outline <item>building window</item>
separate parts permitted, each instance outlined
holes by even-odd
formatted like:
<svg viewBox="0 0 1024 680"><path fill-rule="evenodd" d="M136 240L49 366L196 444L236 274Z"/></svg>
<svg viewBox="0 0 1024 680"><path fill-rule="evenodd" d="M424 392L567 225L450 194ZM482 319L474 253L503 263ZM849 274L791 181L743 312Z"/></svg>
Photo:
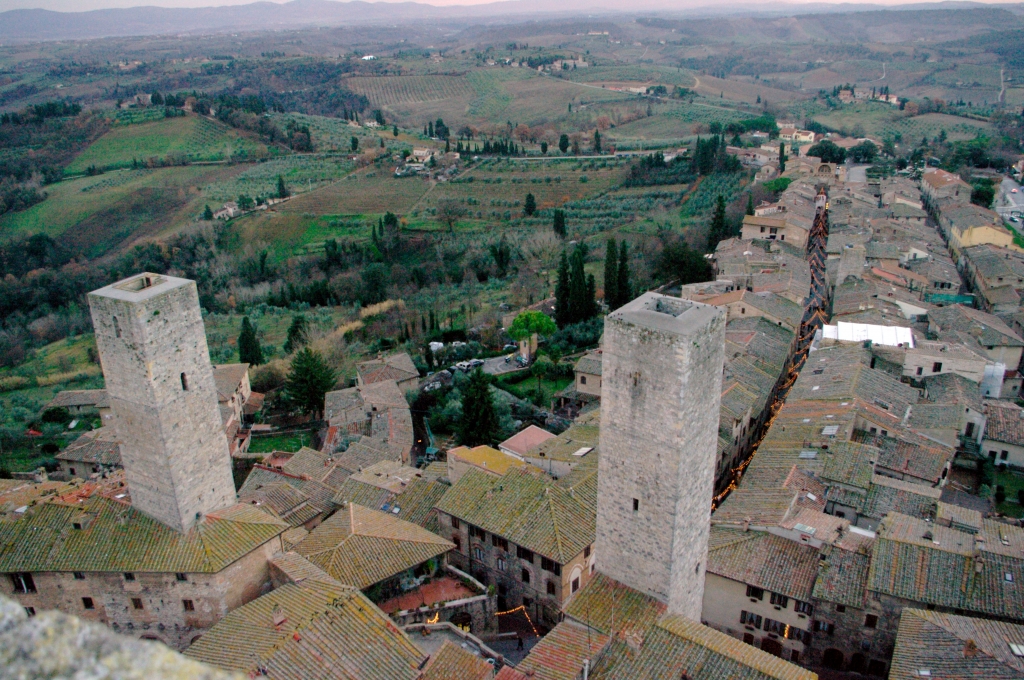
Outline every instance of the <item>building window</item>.
<svg viewBox="0 0 1024 680"><path fill-rule="evenodd" d="M193 612L195 609L193 600L187 599L182 600L183 610L189 612Z"/></svg>
<svg viewBox="0 0 1024 680"><path fill-rule="evenodd" d="M785 609L788 605L788 597L777 593L771 593L770 598L770 603L775 606Z"/></svg>
<svg viewBox="0 0 1024 680"><path fill-rule="evenodd" d="M459 536L453 536L452 539L451 539L455 546L455 550L461 552L461 540Z"/></svg>
<svg viewBox="0 0 1024 680"><path fill-rule="evenodd" d="M846 610L846 606L841 604L837 604L835 607L835 611L838 613L844 613Z"/></svg>
<svg viewBox="0 0 1024 680"><path fill-rule="evenodd" d="M36 612L35 611L34 607L28 606L27 605L24 609L26 613L29 617L34 617Z"/></svg>
<svg viewBox="0 0 1024 680"><path fill-rule="evenodd" d="M580 578L578 577L573 579L571 585L571 592L574 593L578 591L580 586Z"/></svg>
<svg viewBox="0 0 1024 680"><path fill-rule="evenodd" d="M116 338L120 338L122 334L121 335L121 330L118 319L115 315L112 319Z"/></svg>
<svg viewBox="0 0 1024 680"><path fill-rule="evenodd" d="M471 526L469 532L471 537L475 536L481 540L486 540L487 533L482 528Z"/></svg>
<svg viewBox="0 0 1024 680"><path fill-rule="evenodd" d="M531 581L531 576L530 572L526 569L521 569L521 581L525 584L529 584Z"/></svg>
<svg viewBox="0 0 1024 680"><path fill-rule="evenodd" d="M933 363L933 367L932 369L933 373L937 373L941 371L942 369L942 363L940 362L935 362Z"/></svg>
<svg viewBox="0 0 1024 680"><path fill-rule="evenodd" d="M799 600L793 600L793 610L798 614L805 614L809 616L814 613L814 606L809 602L802 602Z"/></svg>
<svg viewBox="0 0 1024 680"><path fill-rule="evenodd" d="M1004 450L1002 450L1000 454L1000 460L1007 460L1008 458L1008 451Z"/></svg>
<svg viewBox="0 0 1024 680"><path fill-rule="evenodd" d="M90 597L83 597L82 602L84 609L88 610L92 610L95 608L93 599Z"/></svg>
<svg viewBox="0 0 1024 680"><path fill-rule="evenodd" d="M180 573L176 573L175 578L176 576L176 581L181 582L187 582L188 578L187 579L187 574L178 572Z"/></svg>
<svg viewBox="0 0 1024 680"><path fill-rule="evenodd" d="M129 572L123 573L123 577L126 582L133 582L136 580L134 574Z"/></svg>
<svg viewBox="0 0 1024 680"><path fill-rule="evenodd" d="M826 633L831 636L834 632L835 627L833 623L830 623L822 621L814 621L814 630L818 632L822 632Z"/></svg>
<svg viewBox="0 0 1024 680"><path fill-rule="evenodd" d="M633 512L638 512L639 508L639 499L635 498L632 499L633 507Z"/></svg>
<svg viewBox="0 0 1024 680"><path fill-rule="evenodd" d="M546 591L548 595L556 595L556 587L554 581L548 579L546 586Z"/></svg>
<svg viewBox="0 0 1024 680"><path fill-rule="evenodd" d="M589 545L585 547L584 552L584 558L589 558L589 557L591 553L591 548Z"/></svg>
<svg viewBox="0 0 1024 680"><path fill-rule="evenodd" d="M545 557L542 557L541 564L542 569L550 572L556 575L561 575L561 565L558 563Z"/></svg>
<svg viewBox="0 0 1024 680"><path fill-rule="evenodd" d="M452 528L458 529L460 526L460 522L458 518L453 516L452 518L451 516L451 524Z"/></svg>
<svg viewBox="0 0 1024 680"><path fill-rule="evenodd" d="M478 546L474 546L473 551L474 558L478 561L484 561L484 554L482 548Z"/></svg>
<svg viewBox="0 0 1024 680"><path fill-rule="evenodd" d="M877 628L878 620L878 615L869 614L865 616L864 627L868 628L873 629Z"/></svg>
<svg viewBox="0 0 1024 680"><path fill-rule="evenodd" d="M507 566L504 558L499 557L496 561L496 568L500 571L506 571Z"/></svg>
<svg viewBox="0 0 1024 680"><path fill-rule="evenodd" d="M508 542L507 540L496 535L492 533L492 545L501 549L508 553Z"/></svg>
<svg viewBox="0 0 1024 680"><path fill-rule="evenodd" d="M75 474L76 476L76 470L74 467L70 467L69 470L70 474L74 476Z"/></svg>
<svg viewBox="0 0 1024 680"><path fill-rule="evenodd" d="M920 375L919 376L923 374L923 367L917 367L916 371L916 375Z"/></svg>
<svg viewBox="0 0 1024 680"><path fill-rule="evenodd" d="M183 371L180 375L181 386L183 391L188 391L189 387L189 383L187 374Z"/></svg>
<svg viewBox="0 0 1024 680"><path fill-rule="evenodd" d="M524 548L520 546L517 546L517 556L518 558L531 563L534 561L534 556L533 552Z"/></svg>
<svg viewBox="0 0 1024 680"><path fill-rule="evenodd" d="M137 610L141 610L144 608L142 598L131 598L132 607Z"/></svg>
<svg viewBox="0 0 1024 680"><path fill-rule="evenodd" d="M74 580L84 580L85 576L83 572L79 572L75 571L77 572L73 572L73 576Z"/></svg>
<svg viewBox="0 0 1024 680"><path fill-rule="evenodd" d="M585 375L581 375L580 378L581 384L585 385L586 383L587 385L586 377Z"/></svg>
<svg viewBox="0 0 1024 680"><path fill-rule="evenodd" d="M760 628L762 623L762 616L746 611L741 611L740 621L742 625L752 626L756 628Z"/></svg>
<svg viewBox="0 0 1024 680"><path fill-rule="evenodd" d="M791 650L791 661L794 663L799 663L800 656L799 652L795 650Z"/></svg>
<svg viewBox="0 0 1024 680"><path fill-rule="evenodd" d="M17 573L11 574L11 578L14 586L14 592L26 594L36 592L36 588L31 574L26 572Z"/></svg>
<svg viewBox="0 0 1024 680"><path fill-rule="evenodd" d="M746 595L750 598L759 600L763 600L764 594L764 589L748 585L746 591Z"/></svg>

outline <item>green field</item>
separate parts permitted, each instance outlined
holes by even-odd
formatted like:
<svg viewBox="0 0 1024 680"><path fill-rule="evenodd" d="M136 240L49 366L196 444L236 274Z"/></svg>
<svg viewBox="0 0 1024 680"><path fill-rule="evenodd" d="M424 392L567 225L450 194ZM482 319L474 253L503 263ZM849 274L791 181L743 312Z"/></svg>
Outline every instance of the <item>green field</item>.
<svg viewBox="0 0 1024 680"><path fill-rule="evenodd" d="M118 246L138 239L169 233L192 222L200 214L203 204L208 201L197 187L226 179L239 171L240 167L187 166L149 170L119 170L97 177L85 177L48 186L46 200L26 210L0 216L0 236L7 238L21 234L42 233L61 238L64 245L90 256L101 255Z"/></svg>
<svg viewBox="0 0 1024 680"><path fill-rule="evenodd" d="M980 133L987 134L994 130L989 123L941 113L931 113L910 117L889 104L864 102L841 107L829 113L814 115L813 119L830 128L838 130L861 131L866 135L882 139L893 139L898 133L906 143L916 144L923 137L934 138L944 129L950 141L973 139Z"/></svg>
<svg viewBox="0 0 1024 680"><path fill-rule="evenodd" d="M101 169L130 167L134 161L143 164L152 159L165 159L176 157L190 161L223 161L237 156L256 157L267 155L267 146L251 141L225 125L199 116L184 116L137 124L116 126L91 145L72 162L65 171L70 174L84 173L91 166Z"/></svg>

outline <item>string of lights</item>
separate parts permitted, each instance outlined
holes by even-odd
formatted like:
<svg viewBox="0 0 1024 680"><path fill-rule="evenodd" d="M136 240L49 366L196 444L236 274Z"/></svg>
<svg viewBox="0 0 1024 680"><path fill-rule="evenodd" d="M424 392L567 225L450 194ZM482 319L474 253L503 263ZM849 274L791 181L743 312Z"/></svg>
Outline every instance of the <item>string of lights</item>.
<svg viewBox="0 0 1024 680"><path fill-rule="evenodd" d="M825 305L828 299L821 293L825 285L825 248L829 232L828 215L828 204L827 199L816 214L808 246L808 259L811 266L811 293L798 334L797 349L792 360L790 370L785 378L780 384L776 395L769 409L769 414L749 455L738 465L730 470L731 479L727 487L712 498L712 513L716 510L727 496L737 488L744 472L756 454L760 445L778 416L791 388L799 376L800 372L807 360L811 344L817 332L827 321ZM825 194L823 188L819 195Z"/></svg>
<svg viewBox="0 0 1024 680"><path fill-rule="evenodd" d="M495 616L503 616L513 614L522 611L526 618L535 636L540 636L524 604L516 607L516 608L500 612L495 612Z"/></svg>

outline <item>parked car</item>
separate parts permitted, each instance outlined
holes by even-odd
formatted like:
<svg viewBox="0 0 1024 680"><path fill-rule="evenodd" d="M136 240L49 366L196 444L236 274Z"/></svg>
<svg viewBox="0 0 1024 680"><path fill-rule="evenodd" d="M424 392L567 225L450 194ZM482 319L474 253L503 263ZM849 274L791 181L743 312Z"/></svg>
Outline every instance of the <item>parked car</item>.
<svg viewBox="0 0 1024 680"><path fill-rule="evenodd" d="M503 351L509 351L516 350L518 349L518 345L514 343L510 343L505 345L504 344Z"/></svg>
<svg viewBox="0 0 1024 680"><path fill-rule="evenodd" d="M475 358L468 361L468 363L471 368L475 368L484 365L485 363L482 359Z"/></svg>

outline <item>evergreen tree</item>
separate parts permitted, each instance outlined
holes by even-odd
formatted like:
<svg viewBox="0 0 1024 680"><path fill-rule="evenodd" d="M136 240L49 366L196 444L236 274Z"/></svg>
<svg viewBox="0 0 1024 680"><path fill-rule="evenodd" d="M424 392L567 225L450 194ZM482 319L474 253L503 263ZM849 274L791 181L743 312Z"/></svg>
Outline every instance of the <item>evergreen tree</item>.
<svg viewBox="0 0 1024 680"><path fill-rule="evenodd" d="M350 140L350 147L352 152L356 152L359 147L359 142L358 137L352 136Z"/></svg>
<svg viewBox="0 0 1024 680"><path fill-rule="evenodd" d="M748 194L748 200L745 214L752 217L755 213L752 194Z"/></svg>
<svg viewBox="0 0 1024 680"><path fill-rule="evenodd" d="M584 253L580 247L576 247L570 259L569 282L569 311L570 323L577 323L588 318L588 313L591 307L590 301L588 301L587 278L584 269Z"/></svg>
<svg viewBox="0 0 1024 680"><path fill-rule="evenodd" d="M597 315L598 309L596 299L596 281L593 274L586 274L585 297L585 304L582 316L582 320L590 319Z"/></svg>
<svg viewBox="0 0 1024 680"><path fill-rule="evenodd" d="M433 370L435 365L435 359L434 354L431 348L429 342L424 346L423 357L424 355L424 360L429 370Z"/></svg>
<svg viewBox="0 0 1024 680"><path fill-rule="evenodd" d="M567 134L563 133L560 136L558 144L559 150L564 154L568 150L569 146L569 138Z"/></svg>
<svg viewBox="0 0 1024 680"><path fill-rule="evenodd" d="M291 363L291 368L284 387L284 393L288 401L304 412L312 414L318 420L322 413L325 394L335 386L336 374L320 353L306 347L296 354Z"/></svg>
<svg viewBox="0 0 1024 680"><path fill-rule="evenodd" d="M494 443L499 429L499 420L491 392L491 378L478 368L470 374L468 383L462 389L462 414L457 428L461 444L469 446L490 445Z"/></svg>
<svg viewBox="0 0 1024 680"><path fill-rule="evenodd" d="M527 193L524 204L524 212L526 216L531 216L535 213L536 209L536 203L534 195L531 193Z"/></svg>
<svg viewBox="0 0 1024 680"><path fill-rule="evenodd" d="M558 267L557 280L555 290L555 318L557 325L561 328L571 323L569 306L570 288L569 267L568 258L564 249L561 254Z"/></svg>
<svg viewBox="0 0 1024 680"><path fill-rule="evenodd" d="M209 205L206 205L203 214L203 220L210 221L214 219L212 210Z"/></svg>
<svg viewBox="0 0 1024 680"><path fill-rule="evenodd" d="M617 308L631 301L633 297L630 280L630 274L628 250L628 243L624 241L620 244L619 251L619 264L617 278L617 291L618 297L614 307Z"/></svg>
<svg viewBox="0 0 1024 680"><path fill-rule="evenodd" d="M707 251L712 253L720 241L727 237L726 212L726 206L724 196L720 194L716 197L716 205L709 231Z"/></svg>
<svg viewBox="0 0 1024 680"><path fill-rule="evenodd" d="M593 149L595 154L601 154L601 136L599 130L595 130L593 138Z"/></svg>
<svg viewBox="0 0 1024 680"><path fill-rule="evenodd" d="M396 137L398 136L398 130L397 125L393 125L393 130L392 128L393 136Z"/></svg>
<svg viewBox="0 0 1024 680"><path fill-rule="evenodd" d="M247 363L251 365L259 365L263 363L262 350L255 330L247 315L242 321L241 330L238 339L239 360L243 363Z"/></svg>
<svg viewBox="0 0 1024 680"><path fill-rule="evenodd" d="M279 174L277 184L277 197L282 199L288 197L289 193L285 185L282 175Z"/></svg>
<svg viewBox="0 0 1024 680"><path fill-rule="evenodd" d="M560 238L565 238L567 233L566 231L565 216L564 210L556 209L553 215L553 232Z"/></svg>
<svg viewBox="0 0 1024 680"><path fill-rule="evenodd" d="M781 175L785 170L785 165L788 158L785 153L785 143L780 141L779 162L779 174Z"/></svg>
<svg viewBox="0 0 1024 680"><path fill-rule="evenodd" d="M425 316L421 314L421 329L423 333L426 333L428 329L427 330L427 326L426 317Z"/></svg>
<svg viewBox="0 0 1024 680"><path fill-rule="evenodd" d="M287 336L284 345L285 352L289 354L305 345L307 341L306 335L307 327L307 321L304 315L298 314L293 317L287 332Z"/></svg>
<svg viewBox="0 0 1024 680"><path fill-rule="evenodd" d="M606 250L606 255L604 273L604 300L610 309L614 309L614 305L619 300L618 283L618 250L615 239L609 239Z"/></svg>

